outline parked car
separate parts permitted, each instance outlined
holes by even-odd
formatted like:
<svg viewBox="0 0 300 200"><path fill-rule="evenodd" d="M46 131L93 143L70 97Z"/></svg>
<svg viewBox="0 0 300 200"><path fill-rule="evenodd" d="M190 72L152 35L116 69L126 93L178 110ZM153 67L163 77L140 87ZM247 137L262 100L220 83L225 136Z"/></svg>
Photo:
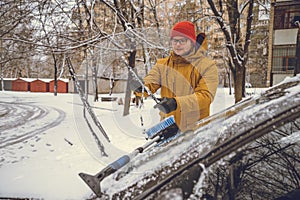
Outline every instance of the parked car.
<svg viewBox="0 0 300 200"><path fill-rule="evenodd" d="M300 84L300 76L298 75L283 82L267 90L260 95L253 96L221 112L202 120L197 124L198 128L194 131L187 132L176 138L166 145L152 148L132 158L128 164L104 179L98 175L92 177L101 183L92 185L99 189L98 198L109 199L220 199L274 199L282 197L286 194L291 195L293 191L298 196L297 189L300 185Z"/></svg>

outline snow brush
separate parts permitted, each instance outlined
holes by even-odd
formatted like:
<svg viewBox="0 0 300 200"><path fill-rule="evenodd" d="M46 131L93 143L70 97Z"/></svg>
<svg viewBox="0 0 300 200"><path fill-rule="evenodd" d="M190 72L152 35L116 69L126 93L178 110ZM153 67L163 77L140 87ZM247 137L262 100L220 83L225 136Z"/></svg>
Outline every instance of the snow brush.
<svg viewBox="0 0 300 200"><path fill-rule="evenodd" d="M174 116L169 116L171 117L166 118L154 126L145 131L148 137L146 138L147 140L152 139L142 146L137 148L131 153L123 156L118 159L107 166L95 175L91 175L84 173L79 173L79 175L83 180L98 197L100 197L105 194L101 192L100 184L102 180L115 172L130 162L131 159L151 146L156 143L158 144L175 137L179 129L174 120Z"/></svg>

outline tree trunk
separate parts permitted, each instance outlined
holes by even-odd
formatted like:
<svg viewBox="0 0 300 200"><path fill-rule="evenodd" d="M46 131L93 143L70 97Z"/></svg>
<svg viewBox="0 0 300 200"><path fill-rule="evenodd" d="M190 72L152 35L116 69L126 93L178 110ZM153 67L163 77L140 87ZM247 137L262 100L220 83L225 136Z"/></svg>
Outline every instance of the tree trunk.
<svg viewBox="0 0 300 200"><path fill-rule="evenodd" d="M52 57L53 55L54 67L54 96L57 96L57 70L58 72L57 67L57 59L54 54L53 52Z"/></svg>
<svg viewBox="0 0 300 200"><path fill-rule="evenodd" d="M129 79L130 81L132 77L132 75L129 70L128 73L128 77L126 89L126 93L125 95L123 116L125 116L129 114L130 103L131 99L131 91L129 83ZM136 50L135 50L131 52L128 59L129 63L129 66L134 69L135 65L135 62Z"/></svg>
<svg viewBox="0 0 300 200"><path fill-rule="evenodd" d="M97 66L94 63L94 55L95 57L94 52L91 57L92 57L91 62L92 62L91 66L92 64L92 73L94 85L94 102L98 102L99 101L98 92L97 76L98 74Z"/></svg>
<svg viewBox="0 0 300 200"><path fill-rule="evenodd" d="M242 97L246 97L246 91L245 87L246 83L246 69L244 66L242 70L243 70L243 72L242 79L243 77L242 84Z"/></svg>
<svg viewBox="0 0 300 200"><path fill-rule="evenodd" d="M229 95L232 95L232 88L231 77L230 72L227 72L228 76L228 80L229 84L228 82L229 86Z"/></svg>
<svg viewBox="0 0 300 200"><path fill-rule="evenodd" d="M236 103L242 100L243 86L243 80L244 68L238 67L235 72L234 77L234 89L235 99L235 103Z"/></svg>
<svg viewBox="0 0 300 200"><path fill-rule="evenodd" d="M94 92L95 92L94 97L94 102L98 102L99 101L98 92L97 77L97 73L95 73L94 77L93 75L94 87L95 85ZM93 70L95 71L97 69L94 68Z"/></svg>
<svg viewBox="0 0 300 200"><path fill-rule="evenodd" d="M1 79L1 85L2 91L5 91L4 85L4 81L3 70L3 64L1 63L0 65L1 69L0 73Z"/></svg>

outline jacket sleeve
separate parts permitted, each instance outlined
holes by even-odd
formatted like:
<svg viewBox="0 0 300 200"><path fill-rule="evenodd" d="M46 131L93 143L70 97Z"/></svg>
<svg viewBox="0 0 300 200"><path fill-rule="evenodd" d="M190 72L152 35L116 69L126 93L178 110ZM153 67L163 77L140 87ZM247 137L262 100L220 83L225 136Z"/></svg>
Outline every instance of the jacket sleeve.
<svg viewBox="0 0 300 200"><path fill-rule="evenodd" d="M149 72L144 78L143 81L144 79L145 86L147 86L153 94L154 93L161 87L161 81L162 71L164 68L165 67L163 63L164 63L163 59L159 59L155 65L152 68Z"/></svg>
<svg viewBox="0 0 300 200"><path fill-rule="evenodd" d="M145 86L148 87L151 92L151 93L155 93L161 86L161 80L160 65L159 63L156 63L149 72L143 79L144 83ZM135 92L133 93L137 96L142 96L142 93ZM146 91L145 91L143 96L147 97L148 95Z"/></svg>
<svg viewBox="0 0 300 200"><path fill-rule="evenodd" d="M155 65L144 78L145 87L146 85L150 90L153 94L154 93L160 88L161 84L161 75L159 71L160 71L158 67L156 66L158 65Z"/></svg>

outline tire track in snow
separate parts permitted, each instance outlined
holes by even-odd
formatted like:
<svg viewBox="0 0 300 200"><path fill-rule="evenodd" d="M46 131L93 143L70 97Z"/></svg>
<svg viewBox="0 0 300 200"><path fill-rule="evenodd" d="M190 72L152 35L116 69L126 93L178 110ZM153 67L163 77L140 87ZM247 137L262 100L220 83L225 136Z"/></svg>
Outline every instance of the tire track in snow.
<svg viewBox="0 0 300 200"><path fill-rule="evenodd" d="M18 126L20 126L37 118L40 118L45 116L43 115L47 115L47 111L44 109L40 107L32 105L29 105L17 103L6 103L0 102L0 107L1 107L6 110L6 113L1 116L5 119L0 121L0 133Z"/></svg>
<svg viewBox="0 0 300 200"><path fill-rule="evenodd" d="M44 132L46 130L56 126L62 122L66 116L65 112L61 110L56 108L40 106L31 104L27 102L22 103L10 102L0 102L0 149L12 145L17 144Z"/></svg>

